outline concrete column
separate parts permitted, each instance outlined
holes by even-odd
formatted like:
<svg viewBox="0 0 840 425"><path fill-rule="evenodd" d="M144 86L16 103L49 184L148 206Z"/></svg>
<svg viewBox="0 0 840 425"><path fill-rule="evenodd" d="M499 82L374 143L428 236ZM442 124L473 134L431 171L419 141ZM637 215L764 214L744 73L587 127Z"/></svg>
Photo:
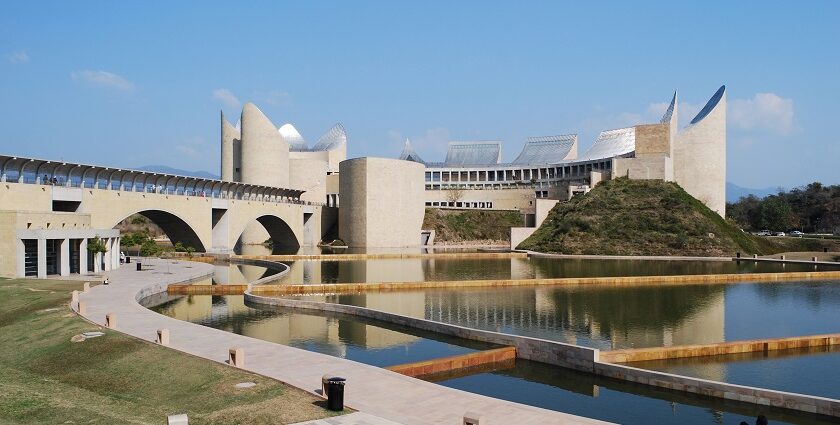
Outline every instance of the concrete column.
<svg viewBox="0 0 840 425"><path fill-rule="evenodd" d="M113 245L114 249L113 264L115 265L114 268L119 268L120 262L120 243L121 237L116 237L118 238L114 238L114 243Z"/></svg>
<svg viewBox="0 0 840 425"><path fill-rule="evenodd" d="M94 254L93 271L94 274L97 274L101 272L101 265L102 253L98 252Z"/></svg>
<svg viewBox="0 0 840 425"><path fill-rule="evenodd" d="M70 239L63 239L60 244L59 265L59 272L60 276L70 276Z"/></svg>
<svg viewBox="0 0 840 425"><path fill-rule="evenodd" d="M38 256L37 260L38 262L37 277L42 279L47 277L47 263L46 258L47 254L46 247L46 239L40 237L37 241L37 250Z"/></svg>
<svg viewBox="0 0 840 425"><path fill-rule="evenodd" d="M25 246L22 239L16 239L15 240L17 253L16 258L16 277L25 277Z"/></svg>
<svg viewBox="0 0 840 425"><path fill-rule="evenodd" d="M80 275L88 275L88 252L87 248L88 240L89 239L85 238L81 240L80 246L79 265Z"/></svg>
<svg viewBox="0 0 840 425"><path fill-rule="evenodd" d="M112 238L104 238L103 240L106 248L106 252L101 255L105 256L101 258L104 260L104 271L108 271L112 270L112 264L111 260L112 250Z"/></svg>

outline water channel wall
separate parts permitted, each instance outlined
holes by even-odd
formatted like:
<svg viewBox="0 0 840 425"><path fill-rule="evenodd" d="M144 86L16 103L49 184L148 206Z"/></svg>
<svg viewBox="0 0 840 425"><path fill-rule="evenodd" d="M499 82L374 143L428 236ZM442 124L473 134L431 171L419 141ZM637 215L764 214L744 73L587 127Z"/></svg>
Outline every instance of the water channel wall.
<svg viewBox="0 0 840 425"><path fill-rule="evenodd" d="M504 347L500 348L483 350L477 352L434 359L391 366L384 368L407 376L416 377L420 377L451 372L457 372L464 369L473 368L490 364L507 363L509 367L513 367L513 363L517 357L515 347Z"/></svg>
<svg viewBox="0 0 840 425"><path fill-rule="evenodd" d="M290 254L286 255L282 254L276 255L240 255L230 256L231 259L248 260L253 259L275 261L304 261L308 260L317 261L352 261L382 259L412 259L416 258L425 259L465 259L528 258L528 252L454 252L452 253L357 253L335 254Z"/></svg>
<svg viewBox="0 0 840 425"><path fill-rule="evenodd" d="M693 357L722 355L755 352L828 346L840 344L840 334L827 334L822 335L737 341L711 344L645 348L605 351L600 354L600 361L611 363L622 363L655 360L662 360Z"/></svg>

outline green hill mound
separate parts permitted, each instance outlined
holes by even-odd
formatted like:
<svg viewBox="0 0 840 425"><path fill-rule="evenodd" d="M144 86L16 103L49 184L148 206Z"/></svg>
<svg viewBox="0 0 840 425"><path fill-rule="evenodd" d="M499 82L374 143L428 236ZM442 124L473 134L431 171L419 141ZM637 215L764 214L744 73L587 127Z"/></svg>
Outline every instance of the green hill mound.
<svg viewBox="0 0 840 425"><path fill-rule="evenodd" d="M748 254L767 254L787 249L767 239L750 235L733 226L673 182L620 178L602 182L585 195L578 195L568 202L555 205L542 225L533 235L521 243L518 248L537 251L570 254L632 255L732 256L737 252Z"/></svg>

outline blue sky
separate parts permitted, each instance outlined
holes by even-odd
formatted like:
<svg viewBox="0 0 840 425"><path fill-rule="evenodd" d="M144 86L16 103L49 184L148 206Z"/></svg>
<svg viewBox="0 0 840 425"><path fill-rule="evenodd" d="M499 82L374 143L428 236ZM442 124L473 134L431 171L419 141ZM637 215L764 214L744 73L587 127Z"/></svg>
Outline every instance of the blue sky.
<svg viewBox="0 0 840 425"><path fill-rule="evenodd" d="M124 167L159 164L185 169L218 172L219 109L235 122L243 102L254 101L278 126L291 121L311 144L334 123L342 122L350 133L349 156L397 156L407 136L426 160L442 160L448 140L499 140L504 142L503 159L513 159L527 136L578 133L582 152L602 130L656 120L676 89L682 102L681 125L685 125L722 83L729 87L728 180L749 187L795 186L816 180L840 184L840 134L835 130L840 112L840 2L546 2L174 2L6 2L0 15L0 152Z"/></svg>

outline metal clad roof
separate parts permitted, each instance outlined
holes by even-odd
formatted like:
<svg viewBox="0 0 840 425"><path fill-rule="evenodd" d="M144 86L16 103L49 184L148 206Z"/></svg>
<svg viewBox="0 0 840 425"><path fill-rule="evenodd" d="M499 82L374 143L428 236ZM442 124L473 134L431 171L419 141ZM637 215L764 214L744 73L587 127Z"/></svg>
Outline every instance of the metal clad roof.
<svg viewBox="0 0 840 425"><path fill-rule="evenodd" d="M421 157L416 152L411 144L409 139L406 139L403 149L399 157L400 160L404 160L416 162L420 163L425 164Z"/></svg>
<svg viewBox="0 0 840 425"><path fill-rule="evenodd" d="M695 117L689 124L695 124L699 122L707 116L718 104L722 98L725 92L725 85L722 85L717 91L710 99L700 112Z"/></svg>
<svg viewBox="0 0 840 425"><path fill-rule="evenodd" d="M284 139L289 145L291 151L305 151L308 149L305 141L301 134L297 130L291 123L287 123L280 127L278 131Z"/></svg>
<svg viewBox="0 0 840 425"><path fill-rule="evenodd" d="M342 124L338 123L325 133L311 149L313 151L329 151L339 147L347 142L347 137L346 132Z"/></svg>
<svg viewBox="0 0 840 425"><path fill-rule="evenodd" d="M446 167L492 165L499 164L501 159L501 142L450 142L444 163Z"/></svg>
<svg viewBox="0 0 840 425"><path fill-rule="evenodd" d="M511 164L522 165L541 164L539 165L559 163L563 161L577 142L577 134L565 135L534 137L529 137L521 152L517 158L513 160Z"/></svg>
<svg viewBox="0 0 840 425"><path fill-rule="evenodd" d="M577 160L589 160L610 158L627 154L635 151L635 127L625 128L605 131L600 133L594 144L582 155Z"/></svg>

